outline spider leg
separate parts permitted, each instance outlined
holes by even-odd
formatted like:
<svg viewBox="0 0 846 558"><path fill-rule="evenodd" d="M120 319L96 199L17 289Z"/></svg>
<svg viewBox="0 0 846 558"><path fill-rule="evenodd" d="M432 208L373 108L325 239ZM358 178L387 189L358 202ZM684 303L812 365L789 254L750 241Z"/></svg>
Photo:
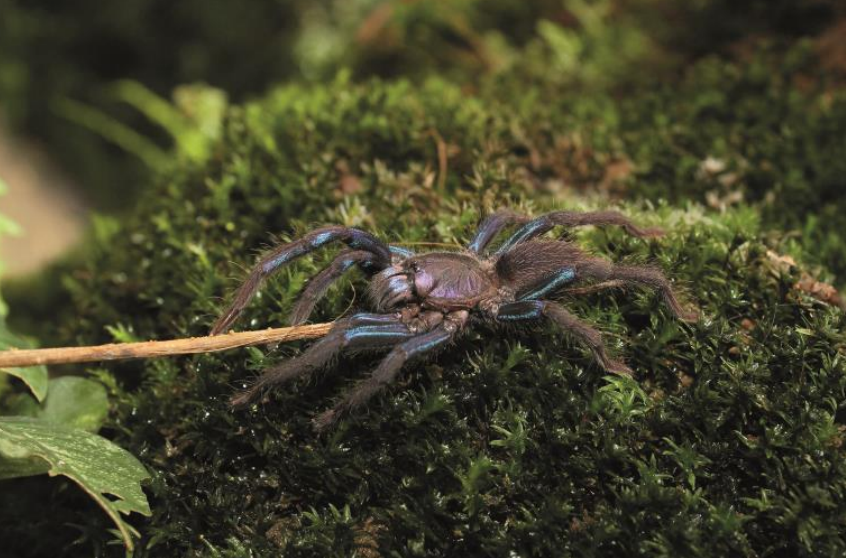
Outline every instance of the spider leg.
<svg viewBox="0 0 846 558"><path fill-rule="evenodd" d="M645 238L659 236L664 233L659 228L641 228L637 226L628 218L616 211L601 211L587 212L559 211L546 214L528 222L519 229L498 248L496 254L502 254L519 244L546 233L556 226L573 227L591 225L613 225L623 227L626 232L636 237Z"/></svg>
<svg viewBox="0 0 846 558"><path fill-rule="evenodd" d="M467 247L470 251L478 254L482 252L499 232L504 228L513 224L522 224L530 220L530 218L509 210L503 210L487 216L481 223L476 233L470 242Z"/></svg>
<svg viewBox="0 0 846 558"><path fill-rule="evenodd" d="M333 282L343 275L347 270L356 265L366 270L373 269L375 256L370 252L364 251L343 251L329 265L317 275L312 278L300 294L298 300L291 313L289 321L291 326L303 324L309 317L317 303L324 295Z"/></svg>
<svg viewBox="0 0 846 558"><path fill-rule="evenodd" d="M348 250L341 253L332 261L330 265L310 280L308 284L301 293L298 301L294 307L289 318L289 323L293 326L303 324L308 319L317 303L324 295L333 282L355 265L367 272L374 272L381 268L375 264L375 257L373 253L365 251ZM414 255L414 251L389 244L390 253L399 258L405 259Z"/></svg>
<svg viewBox="0 0 846 558"><path fill-rule="evenodd" d="M313 425L318 432L324 430L336 422L340 416L359 407L388 385L394 381L405 364L412 359L428 352L444 344L452 339L459 329L454 322L447 321L437 328L408 340L394 348L379 365L369 378L362 381L339 403L332 408L318 415L313 421Z"/></svg>
<svg viewBox="0 0 846 558"><path fill-rule="evenodd" d="M327 226L315 230L295 241L278 246L263 257L251 272L247 279L238 290L231 305L216 322L211 329L211 335L216 335L226 330L237 318L260 286L263 279L276 271L282 266L331 242L340 241L357 250L362 250L372 253L374 257L374 265L387 266L391 261L391 252L389 247L374 236L362 230L338 226Z"/></svg>
<svg viewBox="0 0 846 558"><path fill-rule="evenodd" d="M362 313L339 321L326 336L314 343L301 355L268 369L248 388L233 396L230 402L233 407L240 407L251 403L258 399L265 390L280 385L298 377L311 374L327 366L343 351L363 351L385 349L411 338L415 335L401 320L401 316L397 314L376 314Z"/></svg>
<svg viewBox="0 0 846 558"><path fill-rule="evenodd" d="M648 286L660 293L664 302L677 318L690 322L696 322L699 317L698 311L686 311L679 302L669 280L658 270L650 267L629 265L619 265L597 258L592 258L578 266L577 274L580 279L595 279L604 282L608 282L609 286L618 286L632 284L638 284Z"/></svg>
<svg viewBox="0 0 846 558"><path fill-rule="evenodd" d="M627 375L632 373L631 369L622 362L610 358L606 353L600 332L577 318L557 303L540 300L527 300L504 304L498 309L496 320L500 322L508 322L534 320L545 318L549 319L588 347L604 370L613 373Z"/></svg>
<svg viewBox="0 0 846 558"><path fill-rule="evenodd" d="M536 300L556 291L566 284L573 282L576 278L576 269L572 266L564 266L561 269L533 285L518 290L515 297L517 301L530 300Z"/></svg>

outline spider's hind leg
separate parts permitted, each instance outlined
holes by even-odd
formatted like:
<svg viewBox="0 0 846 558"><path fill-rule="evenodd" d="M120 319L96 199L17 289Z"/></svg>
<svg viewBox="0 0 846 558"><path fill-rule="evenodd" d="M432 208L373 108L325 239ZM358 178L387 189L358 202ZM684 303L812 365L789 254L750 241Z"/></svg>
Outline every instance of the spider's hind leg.
<svg viewBox="0 0 846 558"><path fill-rule="evenodd" d="M597 330L574 316L560 305L554 302L539 300L525 300L502 305L497 312L496 320L500 322L507 322L537 320L543 318L549 319L588 347L604 370L613 373L625 375L632 375L632 370L622 361L611 359L606 352L601 333Z"/></svg>
<svg viewBox="0 0 846 558"><path fill-rule="evenodd" d="M310 280L299 296L289 318L289 322L292 326L304 324L313 311L317 303L325 294L333 282L339 278L353 266L357 266L367 273L374 273L384 268L378 261L377 257L371 252L360 250L345 250L336 256L334 260L324 269ZM403 259L413 256L415 252L402 247L389 245L389 249L393 257Z"/></svg>
<svg viewBox="0 0 846 558"><path fill-rule="evenodd" d="M632 284L644 285L653 289L660 293L664 302L676 317L688 322L696 322L699 318L699 312L686 310L681 305L675 293L669 280L659 270L644 266L614 264L598 258L594 258L578 266L578 274L580 279L594 279L605 282L612 286Z"/></svg>
<svg viewBox="0 0 846 558"><path fill-rule="evenodd" d="M312 374L326 367L340 354L345 351L365 351L389 348L412 337L414 333L401 321L401 317L395 314L370 314L364 313L339 321L326 336L313 344L301 355L268 369L248 388L231 397L230 404L234 407L241 407L256 401L268 389L278 386L298 377Z"/></svg>
<svg viewBox="0 0 846 558"><path fill-rule="evenodd" d="M572 266L563 266L556 272L544 278L540 281L526 286L522 286L517 292L515 298L519 301L540 299L559 290L564 286L576 280L575 268Z"/></svg>

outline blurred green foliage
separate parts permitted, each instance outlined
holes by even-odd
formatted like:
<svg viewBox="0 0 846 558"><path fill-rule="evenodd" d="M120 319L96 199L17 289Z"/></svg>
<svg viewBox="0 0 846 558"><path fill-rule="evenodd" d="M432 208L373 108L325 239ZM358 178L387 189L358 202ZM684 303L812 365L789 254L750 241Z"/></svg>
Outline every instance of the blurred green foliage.
<svg viewBox="0 0 846 558"><path fill-rule="evenodd" d="M54 158L72 173L89 199L100 207L115 208L127 203L150 173L140 160L109 142L78 123L79 118L67 118L67 101L93 106L110 119L129 126L159 145L168 146L168 139L122 103L111 87L115 80L129 79L138 81L159 95L168 96L177 85L206 81L239 98L290 75L295 70L292 43L300 9L312 2L264 1L237 4L224 1L175 3L156 0L132 0L106 6L97 1L1 0L0 13L0 106L13 127L40 139Z"/></svg>
<svg viewBox="0 0 846 558"><path fill-rule="evenodd" d="M239 101L262 92L270 85L286 79L324 80L349 67L355 78L403 76L417 79L434 75L471 87L480 87L486 79L506 72L558 86L586 85L602 90L670 74L693 58L713 53L725 53L765 38L782 42L822 33L838 13L835 0L813 0L742 3L714 0L679 3L666 0L540 0L532 2L509 0L261 0L242 5L224 1L171 3L158 0L129 0L110 7L90 0L0 0L0 108L15 130L36 137L76 179L82 191L99 208L116 209L127 203L163 160L154 151L171 147L174 140L133 110L113 84L128 79L165 98L180 84L207 83Z"/></svg>

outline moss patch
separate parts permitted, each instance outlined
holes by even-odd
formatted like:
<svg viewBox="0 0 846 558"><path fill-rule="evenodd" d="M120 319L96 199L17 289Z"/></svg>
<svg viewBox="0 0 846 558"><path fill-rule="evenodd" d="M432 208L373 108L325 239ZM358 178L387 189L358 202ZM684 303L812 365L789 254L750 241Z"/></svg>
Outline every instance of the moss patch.
<svg viewBox="0 0 846 558"><path fill-rule="evenodd" d="M268 405L233 414L225 404L234 387L302 347L289 346L112 366L120 382L113 425L116 441L137 455L157 475L151 488L154 517L145 525L138 555L306 556L449 555L833 555L844 550L846 468L841 447L846 419L842 312L796 288L808 255L791 239L767 232L757 211L741 203L722 212L697 205L680 208L647 204L623 206L638 221L666 226L670 235L658 241L635 241L614 230L582 231L578 239L614 260L657 262L702 309L706 318L693 327L677 323L650 292L609 293L567 300L568 308L604 329L609 345L635 369L637 382L604 377L584 349L548 326L503 331L481 326L429 362L409 367L402 380L360 414L345 420L328 437L315 437L308 421L375 365L374 357L343 359L336 371L311 384L296 383L273 394ZM69 282L79 320L67 335L85 343L106 340L104 325L118 326L142 339L203 334L270 233L295 236L318 223L337 222L369 229L392 241L459 243L468 241L481 212L505 205L536 213L554 207L582 205L558 190L554 167L531 167L532 150L521 131L542 125L465 96L455 87L434 80L417 87L401 82L351 85L342 78L323 88L284 87L261 102L231 110L223 139L207 162L175 171L144 197L135 215L119 225L104 222L88 262ZM269 283L244 317L243 328L280 324L303 283L329 255L322 254L292 266ZM363 304L364 279L352 273L320 306L316 320L328 320ZM597 133L581 132L588 172L628 148ZM672 186L677 175L630 175L633 187ZM574 126L555 133L577 134Z"/></svg>

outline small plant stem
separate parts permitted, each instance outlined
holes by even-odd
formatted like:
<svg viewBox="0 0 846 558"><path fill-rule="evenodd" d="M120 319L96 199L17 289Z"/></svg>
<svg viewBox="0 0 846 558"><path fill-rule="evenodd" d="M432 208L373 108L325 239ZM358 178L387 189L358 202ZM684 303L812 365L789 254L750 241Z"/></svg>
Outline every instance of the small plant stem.
<svg viewBox="0 0 846 558"><path fill-rule="evenodd" d="M199 337L161 341L152 341L82 347L68 347L25 350L15 349L0 351L0 368L32 366L161 357L222 351L247 346L268 344L315 338L323 336L332 328L332 323L310 325L241 332L232 332L215 336Z"/></svg>

